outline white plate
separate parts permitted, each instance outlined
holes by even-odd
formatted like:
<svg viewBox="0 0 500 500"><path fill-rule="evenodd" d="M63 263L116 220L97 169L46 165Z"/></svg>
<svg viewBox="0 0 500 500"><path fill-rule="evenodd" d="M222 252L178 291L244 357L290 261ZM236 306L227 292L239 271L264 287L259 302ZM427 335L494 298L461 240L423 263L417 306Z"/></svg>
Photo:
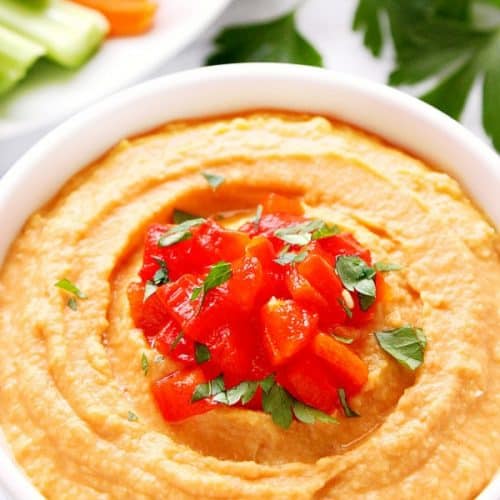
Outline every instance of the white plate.
<svg viewBox="0 0 500 500"><path fill-rule="evenodd" d="M281 64L241 64L199 69L172 75L151 81L111 97L74 117L54 130L21 158L0 182L0 265L10 245L29 215L53 197L68 179L123 138L144 132L171 120L219 115L254 109L285 109L330 115L370 131L430 162L456 178L500 230L500 158L484 143L458 123L429 105L397 90L365 80L321 69ZM16 500L31 500L40 498L17 466L13 463L0 439L0 482ZM480 496L480 500L498 500L500 496L500 476Z"/></svg>
<svg viewBox="0 0 500 500"><path fill-rule="evenodd" d="M112 39L105 42L101 49L89 63L76 72L65 70L43 60L37 63L25 81L12 92L0 99L0 141L30 132L60 120L100 98L138 81L150 73L169 58L173 56L194 39L227 7L232 0L158 0L159 7L154 29L144 36Z"/></svg>

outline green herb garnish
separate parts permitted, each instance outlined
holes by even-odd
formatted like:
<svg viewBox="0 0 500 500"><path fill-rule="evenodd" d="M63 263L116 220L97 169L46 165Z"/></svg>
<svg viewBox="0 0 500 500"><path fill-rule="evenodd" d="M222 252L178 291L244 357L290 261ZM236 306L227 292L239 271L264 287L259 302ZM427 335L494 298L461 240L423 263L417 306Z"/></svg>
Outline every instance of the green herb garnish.
<svg viewBox="0 0 500 500"><path fill-rule="evenodd" d="M187 221L198 219L200 219L199 215L194 215L190 213L183 211L179 209L174 209L172 216L173 223L176 224L181 224Z"/></svg>
<svg viewBox="0 0 500 500"><path fill-rule="evenodd" d="M195 389L192 396L191 402L195 402L209 397L213 397L225 391L225 387L223 377L224 376L220 375L213 380L206 382L208 383L199 384Z"/></svg>
<svg viewBox="0 0 500 500"><path fill-rule="evenodd" d="M332 334L332 336L335 340L344 344L349 345L353 343L354 341L354 339L353 338L345 337L334 334Z"/></svg>
<svg viewBox="0 0 500 500"><path fill-rule="evenodd" d="M155 286L161 286L165 284L169 281L169 275L166 263L162 258L157 257L153 257L153 259L160 267L155 273L153 277L152 281Z"/></svg>
<svg viewBox="0 0 500 500"><path fill-rule="evenodd" d="M174 340L170 346L170 351L173 351L178 345L183 338L184 337L184 333L185 332L181 331Z"/></svg>
<svg viewBox="0 0 500 500"><path fill-rule="evenodd" d="M143 372L145 376L147 376L149 371L149 361L145 353L142 353L141 360L141 367Z"/></svg>
<svg viewBox="0 0 500 500"><path fill-rule="evenodd" d="M207 172L202 172L202 175L206 180L210 186L214 191L221 185L225 182L225 178L222 176L216 174L212 174Z"/></svg>
<svg viewBox="0 0 500 500"><path fill-rule="evenodd" d="M82 292L76 285L66 278L64 278L55 283L55 286L75 296L68 299L67 306L75 312L78 308L77 298L84 300L88 298L87 295Z"/></svg>
<svg viewBox="0 0 500 500"><path fill-rule="evenodd" d="M298 253L293 252L289 252L290 246L286 245L282 250L274 261L282 266L295 263L299 263L305 260L308 254L307 250L304 250Z"/></svg>
<svg viewBox="0 0 500 500"><path fill-rule="evenodd" d="M258 381L245 381L230 389L227 392L227 404L232 405L236 404L241 401L243 405L247 404L254 396L259 385Z"/></svg>
<svg viewBox="0 0 500 500"><path fill-rule="evenodd" d="M190 229L203 223L206 220L202 218L193 219L184 221L184 222L169 229L165 234L161 236L158 242L158 247L167 247L179 242L192 238L192 233Z"/></svg>
<svg viewBox="0 0 500 500"><path fill-rule="evenodd" d="M361 310L366 311L372 305L376 297L376 289L374 279L376 273L374 269L366 264L359 256L339 255L336 260L335 269L345 288L351 292L356 291L358 294Z"/></svg>
<svg viewBox="0 0 500 500"><path fill-rule="evenodd" d="M201 364L206 362L210 360L211 359L211 355L209 350L207 346L201 343L197 342L195 342L195 359L197 364Z"/></svg>
<svg viewBox="0 0 500 500"><path fill-rule="evenodd" d="M203 300L207 292L216 287L224 283L230 279L232 275L232 265L228 262L221 261L211 267L209 272L202 285L197 287L193 289L191 296L191 301L196 300L202 293L202 300Z"/></svg>
<svg viewBox="0 0 500 500"><path fill-rule="evenodd" d="M268 22L233 26L224 29L215 40L215 50L207 59L206 64L210 65L240 62L286 62L316 66L323 66L321 54L297 31L294 11L283 16Z"/></svg>
<svg viewBox="0 0 500 500"><path fill-rule="evenodd" d="M402 269L403 268L399 265L390 263L380 262L376 262L373 267L378 272L385 272L398 271Z"/></svg>
<svg viewBox="0 0 500 500"><path fill-rule="evenodd" d="M411 370L415 370L422 364L424 357L424 352L427 344L425 335L422 329L412 327L408 325L390 330L376 332L375 336L381 348L397 360L401 364Z"/></svg>
<svg viewBox="0 0 500 500"><path fill-rule="evenodd" d="M316 422L333 423L339 424L337 419L319 410L312 407L306 405L294 399L292 408L295 416L300 422L307 424L312 424Z"/></svg>
<svg viewBox="0 0 500 500"><path fill-rule="evenodd" d="M144 292L144 296L143 301L145 301L152 295L157 291L158 287L150 280L149 279L146 283Z"/></svg>
<svg viewBox="0 0 500 500"><path fill-rule="evenodd" d="M263 205L261 204L260 203L257 207L255 215L253 219L253 223L257 229L258 229L260 222L262 218L263 210Z"/></svg>
<svg viewBox="0 0 500 500"><path fill-rule="evenodd" d="M381 23L383 17L388 17L394 49L396 66L388 78L391 85L413 85L437 78L437 83L421 98L456 119L461 116L471 90L478 79L483 79L483 126L492 139L496 148L500 150L500 55L500 1L489 0L490 12L485 11L485 2L470 0L441 0L437 1L407 0L360 0L355 15L353 28L364 32L364 44L375 56L380 56L384 41L384 30Z"/></svg>
<svg viewBox="0 0 500 500"><path fill-rule="evenodd" d="M128 411L128 421L133 422L137 422L139 419L137 415L133 412L132 411Z"/></svg>
<svg viewBox="0 0 500 500"><path fill-rule="evenodd" d="M361 417L358 413L351 409L347 401L347 399L345 391L343 388L338 388L337 392L338 394L339 399L344 412L345 416L349 418L357 417Z"/></svg>
<svg viewBox="0 0 500 500"><path fill-rule="evenodd" d="M324 223L321 227L312 233L312 240L316 240L325 238L333 236L338 234L341 232L339 227L336 225L330 225L326 223Z"/></svg>
<svg viewBox="0 0 500 500"><path fill-rule="evenodd" d="M274 423L285 429L289 428L293 420L292 411L293 398L290 395L285 389L278 384L274 384L268 392L264 392L262 399L263 410L271 416Z"/></svg>
<svg viewBox="0 0 500 500"><path fill-rule="evenodd" d="M308 244L312 241L312 234L323 228L326 224L320 220L315 220L297 224L296 224L283 228L279 229L274 232L274 235L280 239L291 245L295 245L304 246Z"/></svg>

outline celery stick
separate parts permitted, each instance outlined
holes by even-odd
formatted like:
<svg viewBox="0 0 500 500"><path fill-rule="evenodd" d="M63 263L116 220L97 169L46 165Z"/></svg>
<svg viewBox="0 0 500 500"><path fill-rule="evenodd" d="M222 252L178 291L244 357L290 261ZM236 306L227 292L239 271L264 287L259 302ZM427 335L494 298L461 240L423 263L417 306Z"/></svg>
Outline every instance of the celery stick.
<svg viewBox="0 0 500 500"><path fill-rule="evenodd" d="M45 51L43 47L22 37L15 33L1 26L0 27L0 94L4 93L12 87L25 76L28 70L38 58L44 55Z"/></svg>
<svg viewBox="0 0 500 500"><path fill-rule="evenodd" d="M33 7L15 0L0 0L0 23L26 37L42 45L46 49L47 57L65 67L76 68L83 64L101 43L109 28L107 20L100 14L85 7L71 4L65 0L51 0L46 7Z"/></svg>

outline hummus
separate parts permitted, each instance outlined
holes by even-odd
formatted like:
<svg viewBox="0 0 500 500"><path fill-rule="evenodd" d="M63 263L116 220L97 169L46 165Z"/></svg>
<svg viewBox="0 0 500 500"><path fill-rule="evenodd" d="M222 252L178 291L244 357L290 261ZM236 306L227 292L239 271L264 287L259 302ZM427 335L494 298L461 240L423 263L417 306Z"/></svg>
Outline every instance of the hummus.
<svg viewBox="0 0 500 500"><path fill-rule="evenodd" d="M15 457L36 486L49 498L260 498L472 498L492 479L500 463L500 262L498 235L453 179L361 130L320 117L273 113L256 113L239 117L171 124L144 136L125 141L70 180L49 204L31 217L13 245L0 273L0 408L0 425ZM169 220L174 207L205 216L221 212L230 214L224 222L237 226L253 214L258 201L270 191L303 198L307 215L336 223L351 233L380 260L402 264L403 270L386 276L390 297L369 331L409 324L423 327L428 341L424 364L412 373L384 353L370 334L360 353L369 366L369 381L352 403L362 418L340 418L340 425L293 423L289 430L280 429L262 412L224 407L171 426L164 422L151 397L150 383L171 368L148 347L141 331L133 326L125 290L140 268L143 236L148 223ZM66 276L88 295L75 312L67 307L68 296L53 284ZM199 172L206 170L222 175L226 182L214 193ZM148 357L150 368L146 376L140 366L143 353Z"/></svg>

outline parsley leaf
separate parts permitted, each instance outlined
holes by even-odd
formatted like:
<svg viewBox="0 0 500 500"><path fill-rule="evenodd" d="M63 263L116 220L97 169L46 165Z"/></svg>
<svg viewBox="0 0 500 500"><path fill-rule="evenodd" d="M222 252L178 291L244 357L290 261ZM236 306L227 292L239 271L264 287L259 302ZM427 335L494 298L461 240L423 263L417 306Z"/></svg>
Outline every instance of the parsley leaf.
<svg viewBox="0 0 500 500"><path fill-rule="evenodd" d="M314 220L307 222L296 224L283 228L279 229L274 232L274 235L283 241L291 245L295 245L304 246L310 243L312 239L312 233L322 228L325 224L322 220Z"/></svg>
<svg viewBox="0 0 500 500"><path fill-rule="evenodd" d="M390 263L380 262L376 262L373 267L378 272L385 272L398 271L402 269L403 268L399 265Z"/></svg>
<svg viewBox="0 0 500 500"><path fill-rule="evenodd" d="M197 218L195 219L187 220L180 224L172 227L164 234L160 238L158 242L158 247L167 247L179 242L186 240L192 237L192 233L189 229L202 224L206 220L202 218Z"/></svg>
<svg viewBox="0 0 500 500"><path fill-rule="evenodd" d="M65 278L57 282L55 285L57 287L64 290L80 299L87 299L88 297L73 283L69 280Z"/></svg>
<svg viewBox="0 0 500 500"><path fill-rule="evenodd" d="M278 384L274 384L269 391L263 393L262 402L264 412L270 414L274 423L285 429L289 428L293 420L292 411L293 398L288 393L285 389Z"/></svg>
<svg viewBox="0 0 500 500"><path fill-rule="evenodd" d="M469 94L476 80L483 75L483 126L500 152L500 122L498 118L500 111L500 21L486 28L481 18L471 7L481 6L481 2L468 0L359 0L352 28L364 32L364 44L376 56L380 55L384 40L380 17L386 14L390 24L390 32L396 55L396 66L388 79L391 85L417 84L438 76L438 83L422 97L423 100L447 113L454 118L459 119L463 111ZM490 1L492 10L494 4L500 13L500 2Z"/></svg>
<svg viewBox="0 0 500 500"><path fill-rule="evenodd" d="M317 66L323 66L322 56L297 30L295 19L295 10L281 17L262 23L239 25L228 27L221 31L214 40L216 50L206 59L206 64L211 65L241 62L284 62Z"/></svg>
<svg viewBox="0 0 500 500"><path fill-rule="evenodd" d="M75 297L70 297L72 298L69 298L67 303L68 307L74 311L75 311L79 308L78 307L77 301Z"/></svg>
<svg viewBox="0 0 500 500"><path fill-rule="evenodd" d="M272 374L271 374L263 380L260 384L262 389L265 393L269 392L269 391L275 383L275 376Z"/></svg>
<svg viewBox="0 0 500 500"><path fill-rule="evenodd" d="M64 278L55 283L55 286L75 296L68 298L67 305L71 310L76 311L78 308L78 304L77 299L87 299L88 297L73 283L69 279Z"/></svg>
<svg viewBox="0 0 500 500"><path fill-rule="evenodd" d="M344 344L350 345L351 344L355 341L354 340L353 338L345 337L334 334L332 334L332 336L335 340ZM352 316L352 311L351 314Z"/></svg>
<svg viewBox="0 0 500 500"><path fill-rule="evenodd" d="M149 371L149 361L145 353L142 353L141 360L141 367L145 376L147 376Z"/></svg>
<svg viewBox="0 0 500 500"><path fill-rule="evenodd" d="M345 416L349 418L356 417L361 417L358 413L351 409L347 401L347 399L345 391L343 388L338 388L337 392L338 394L339 399L344 412Z"/></svg>
<svg viewBox="0 0 500 500"><path fill-rule="evenodd" d="M195 342L195 359L197 364L201 364L206 362L210 360L211 359L211 355L209 350L207 346L201 343L197 342Z"/></svg>
<svg viewBox="0 0 500 500"><path fill-rule="evenodd" d="M174 209L173 213L172 218L174 224L180 224L187 221L197 219L201 218L197 215L194 215L190 213L183 211L179 209Z"/></svg>
<svg viewBox="0 0 500 500"><path fill-rule="evenodd" d="M422 364L424 357L424 352L427 344L425 336L422 329L412 327L408 325L402 327L390 330L375 332L375 336L381 348L397 360L401 364L411 370L415 370Z"/></svg>
<svg viewBox="0 0 500 500"><path fill-rule="evenodd" d="M173 341L170 346L170 351L173 351L178 345L183 338L184 337L184 333L182 330Z"/></svg>
<svg viewBox="0 0 500 500"><path fill-rule="evenodd" d="M227 391L227 404L232 406L240 401L244 405L248 403L254 396L257 390L259 383L255 381L244 381L232 388Z"/></svg>
<svg viewBox="0 0 500 500"><path fill-rule="evenodd" d="M299 253L289 252L290 246L286 245L282 250L274 261L282 266L294 263L299 263L305 260L308 254L309 253L305 250Z"/></svg>
<svg viewBox="0 0 500 500"><path fill-rule="evenodd" d="M202 399L215 396L225 391L225 387L223 377L224 376L220 375L212 380L202 384L197 385L193 393L191 400L193 403Z"/></svg>
<svg viewBox="0 0 500 500"><path fill-rule="evenodd" d="M262 218L263 212L263 205L261 204L260 203L257 207L254 219L253 218L253 223L257 229L258 229L260 222Z"/></svg>
<svg viewBox="0 0 500 500"><path fill-rule="evenodd" d="M230 279L232 275L232 268L231 263L222 261L211 266L210 270L202 285L193 289L190 300L196 300L202 293L202 298L204 298L207 292L216 287L224 283Z"/></svg>
<svg viewBox="0 0 500 500"><path fill-rule="evenodd" d="M202 172L203 177L204 177L210 186L214 191L221 185L225 182L225 178L222 176L206 172Z"/></svg>
<svg viewBox="0 0 500 500"><path fill-rule="evenodd" d="M169 275L166 263L162 258L153 257L153 259L160 267L155 273L153 277L152 282L155 286L161 286L165 284L169 281Z"/></svg>
<svg viewBox="0 0 500 500"><path fill-rule="evenodd" d="M326 223L322 223L324 224L318 229L312 233L312 240L316 240L325 238L339 234L341 232L339 227L336 225L330 225Z"/></svg>
<svg viewBox="0 0 500 500"><path fill-rule="evenodd" d="M132 411L128 411L128 421L133 422L137 422L139 419L137 415L133 412Z"/></svg>
<svg viewBox="0 0 500 500"><path fill-rule="evenodd" d="M306 405L296 400L293 403L293 412L297 419L301 422L307 424L312 424L317 421L327 423L339 423L337 419L319 410Z"/></svg>
<svg viewBox="0 0 500 500"><path fill-rule="evenodd" d="M346 289L352 292L357 291L361 308L364 312L373 304L376 298L376 287L373 279L376 273L374 269L366 264L359 256L341 255L337 257L335 266L336 271Z"/></svg>

